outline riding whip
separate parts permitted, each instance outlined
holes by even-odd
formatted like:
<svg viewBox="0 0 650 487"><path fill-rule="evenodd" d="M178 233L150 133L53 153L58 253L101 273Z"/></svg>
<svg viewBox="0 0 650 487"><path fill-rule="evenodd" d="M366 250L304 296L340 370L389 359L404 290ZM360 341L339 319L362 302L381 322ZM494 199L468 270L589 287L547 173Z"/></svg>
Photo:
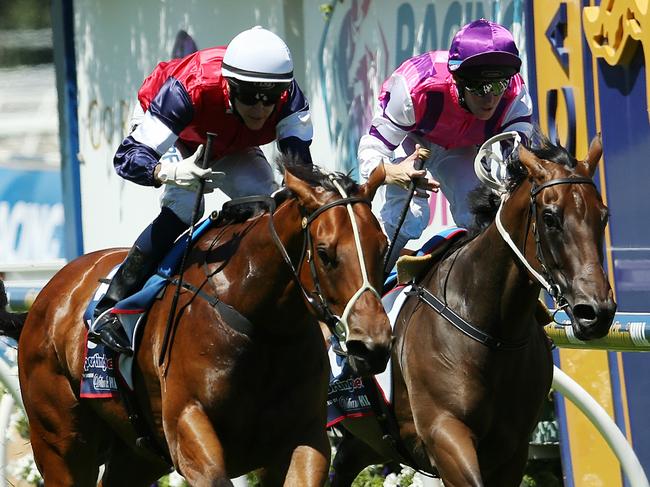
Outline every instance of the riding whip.
<svg viewBox="0 0 650 487"><path fill-rule="evenodd" d="M387 275L391 271L387 267L391 255L397 238L405 219L412 199L416 189L416 182L412 179L408 188L408 196L406 200L393 235L390 241L389 248L385 256L383 264L384 275ZM418 151L418 156L414 163L414 169L421 170L424 164L424 159L429 157L429 150L421 147ZM422 156L427 156L423 158Z"/></svg>
<svg viewBox="0 0 650 487"><path fill-rule="evenodd" d="M178 282L176 288L169 313L160 355L159 354L158 367L163 364L170 340L170 336L177 307L181 288L183 280L183 275L185 268L185 263L190 250L192 240L196 221L203 197L205 181L202 177L199 181L199 186L196 191L196 195L189 228L187 234L187 243L183 252L180 265ZM217 135L207 131L206 139L201 166L202 169L208 169L210 162L210 155L212 151L213 140Z"/></svg>

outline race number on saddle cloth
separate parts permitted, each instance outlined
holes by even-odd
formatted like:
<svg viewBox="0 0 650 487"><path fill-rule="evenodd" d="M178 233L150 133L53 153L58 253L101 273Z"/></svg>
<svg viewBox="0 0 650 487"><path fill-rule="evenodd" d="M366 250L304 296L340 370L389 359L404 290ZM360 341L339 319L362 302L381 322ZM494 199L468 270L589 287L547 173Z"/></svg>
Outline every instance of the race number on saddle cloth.
<svg viewBox="0 0 650 487"><path fill-rule="evenodd" d="M118 353L103 345L86 340L86 352L84 360L84 370L81 386L81 398L98 398L113 397L119 392L118 380L127 385L132 391L133 383L131 374L132 368L132 358ZM147 312L156 298L170 281L170 277L177 271L184 251L188 243L186 238L179 238L175 245L159 265L156 273L149 278L141 289L117 303L111 311L118 316L135 351L138 328L145 322ZM84 322L89 329L92 325L94 310L108 288L108 283L121 264L118 264L108 275L106 280L99 285L84 314ZM212 219L208 218L196 225L192 237L192 244L214 223Z"/></svg>
<svg viewBox="0 0 650 487"><path fill-rule="evenodd" d="M333 426L345 419L376 415L392 403L392 391L391 368L390 359L387 365L385 371L373 378L365 379L354 375L345 356L341 352L336 335L331 335L328 354L330 361L330 377L327 402L328 414L327 428ZM392 328L406 298L406 292L412 287L407 284L398 284L397 279L397 269L393 270L386 279L382 303L386 311ZM415 256L422 257L431 254L445 244L449 244L466 234L466 230L458 227L452 227L435 235L423 245ZM383 400L385 405L376 404L378 400Z"/></svg>

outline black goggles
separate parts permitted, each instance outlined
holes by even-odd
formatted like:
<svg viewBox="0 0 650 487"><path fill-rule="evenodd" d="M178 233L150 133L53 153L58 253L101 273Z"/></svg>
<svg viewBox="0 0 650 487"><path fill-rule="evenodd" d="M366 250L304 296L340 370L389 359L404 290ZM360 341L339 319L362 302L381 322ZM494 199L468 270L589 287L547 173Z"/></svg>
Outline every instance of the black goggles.
<svg viewBox="0 0 650 487"><path fill-rule="evenodd" d="M258 84L252 83L244 86L231 83L230 88L233 96L243 104L248 106L252 106L260 102L265 106L271 106L276 104L286 90L288 89L289 85L284 83L268 86L262 83Z"/></svg>
<svg viewBox="0 0 650 487"><path fill-rule="evenodd" d="M508 86L510 81L509 77L504 79L490 80L482 80L474 82L469 82L465 84L465 89L472 94L479 97L484 97L491 93L496 96L499 96L504 93Z"/></svg>

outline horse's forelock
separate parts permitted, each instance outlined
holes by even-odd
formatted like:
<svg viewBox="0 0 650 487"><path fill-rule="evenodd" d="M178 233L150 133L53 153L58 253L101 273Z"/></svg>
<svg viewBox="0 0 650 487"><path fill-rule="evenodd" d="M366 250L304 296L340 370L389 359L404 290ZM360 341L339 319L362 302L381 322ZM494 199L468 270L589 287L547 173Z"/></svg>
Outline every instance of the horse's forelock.
<svg viewBox="0 0 650 487"><path fill-rule="evenodd" d="M575 168L577 164L576 159L568 152L569 151L558 143L554 145L550 140L550 139L542 134L538 134L537 137L536 143L531 145L530 151L539 158L542 159L548 160L571 169Z"/></svg>

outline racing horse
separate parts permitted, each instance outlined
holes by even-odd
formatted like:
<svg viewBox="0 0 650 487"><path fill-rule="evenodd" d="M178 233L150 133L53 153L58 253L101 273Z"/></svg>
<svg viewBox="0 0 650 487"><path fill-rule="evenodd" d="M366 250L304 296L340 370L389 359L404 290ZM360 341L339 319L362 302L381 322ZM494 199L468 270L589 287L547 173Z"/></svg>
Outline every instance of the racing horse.
<svg viewBox="0 0 650 487"><path fill-rule="evenodd" d="M552 359L549 341L535 316L541 286L547 289L569 316L575 336L586 341L604 336L611 326L616 306L603 266L603 236L609 213L592 179L603 150L599 136L591 142L586 159L579 162L565 150L540 135L540 143L528 150L522 146L509 163L511 178L501 195L481 190L471 194L476 217L477 227L463 243L449 246L440 260L416 279L395 321L395 345L391 354L395 440L392 444L358 433L371 430L352 419L344 419L345 433L334 460L333 487L348 486L364 466L396 459L426 473L438 473L447 487L519 487L527 460L529 439L552 381Z"/></svg>
<svg viewBox="0 0 650 487"><path fill-rule="evenodd" d="M330 450L325 428L328 361L319 321L334 320L347 331L347 350L361 373L375 373L385 368L392 342L390 326L376 289L382 279L381 263L388 244L368 204L386 175L381 167L365 185L358 186L347 175L329 174L284 160L285 187L264 204L278 207L251 215L236 205L224 210L215 227L200 236L187 258L171 347L163 365L158 365L174 291L170 285L150 310L136 353L133 375L135 399L150 436L149 444L139 442L121 398L80 400L79 391L84 365L84 335L83 313L100 280L125 257L125 249L102 250L79 257L62 268L41 291L22 324L19 317L4 317L4 335L19 337L18 362L21 391L28 417L35 460L47 486L95 486L103 463L102 486L148 486L174 466L193 486L229 486L232 478L257 469L265 485L323 486L328 474Z"/></svg>

